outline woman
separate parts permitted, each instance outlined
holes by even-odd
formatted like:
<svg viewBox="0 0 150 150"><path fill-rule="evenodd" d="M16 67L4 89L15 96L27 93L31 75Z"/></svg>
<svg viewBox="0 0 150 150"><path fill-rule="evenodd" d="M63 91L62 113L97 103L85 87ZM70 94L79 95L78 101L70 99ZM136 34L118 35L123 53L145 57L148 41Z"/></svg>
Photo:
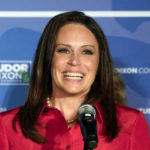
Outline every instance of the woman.
<svg viewBox="0 0 150 150"><path fill-rule="evenodd" d="M83 104L92 104L96 109L97 132L99 141L96 149L107 150L113 149L118 150L122 149L127 150L150 150L150 145L149 128L142 113L137 110L115 104L115 102L122 101L124 97L120 95L122 88L122 83L115 71L111 60L107 43L103 32L97 23L91 18L80 12L74 11L60 14L51 19L47 25L42 35L38 45L33 66L31 79L26 103L23 107L2 113L0 117L0 146L2 150L36 150L54 150L62 150L66 149L79 150L83 150L84 145L77 117L78 108ZM121 84L120 88L116 87Z"/></svg>

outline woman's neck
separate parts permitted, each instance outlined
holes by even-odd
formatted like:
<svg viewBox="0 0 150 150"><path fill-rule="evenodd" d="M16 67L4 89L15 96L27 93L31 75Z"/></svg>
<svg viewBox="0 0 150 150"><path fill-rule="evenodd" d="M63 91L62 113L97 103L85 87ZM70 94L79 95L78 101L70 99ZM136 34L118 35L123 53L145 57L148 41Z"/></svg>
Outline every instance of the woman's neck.
<svg viewBox="0 0 150 150"><path fill-rule="evenodd" d="M50 102L51 100L51 105L59 110L60 110L63 115L66 121L67 120L75 120L73 119L77 118L77 112L79 107L83 104L85 100L85 96L82 95L78 96L80 95L76 96L78 95L72 96L74 95L62 96L60 98L60 94L59 97L54 95L53 94L51 98Z"/></svg>

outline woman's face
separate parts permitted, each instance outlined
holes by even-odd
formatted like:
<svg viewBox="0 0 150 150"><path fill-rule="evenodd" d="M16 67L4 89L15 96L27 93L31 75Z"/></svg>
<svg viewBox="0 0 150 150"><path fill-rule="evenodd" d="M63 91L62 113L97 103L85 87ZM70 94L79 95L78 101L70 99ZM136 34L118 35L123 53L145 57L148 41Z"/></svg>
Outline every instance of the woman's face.
<svg viewBox="0 0 150 150"><path fill-rule="evenodd" d="M87 28L83 25L75 23L71 23L64 26L59 30L56 41L56 46L52 62L51 72L52 78L53 95L54 94L86 94L88 93L95 78L97 72L99 61L99 54L98 43L93 33Z"/></svg>

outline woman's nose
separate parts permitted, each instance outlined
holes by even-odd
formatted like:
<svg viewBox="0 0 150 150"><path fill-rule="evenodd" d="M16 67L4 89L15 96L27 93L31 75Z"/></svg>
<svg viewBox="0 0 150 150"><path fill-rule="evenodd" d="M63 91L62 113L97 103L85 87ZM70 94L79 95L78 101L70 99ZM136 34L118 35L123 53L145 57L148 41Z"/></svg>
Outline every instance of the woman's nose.
<svg viewBox="0 0 150 150"><path fill-rule="evenodd" d="M72 53L69 59L69 64L75 66L77 66L81 64L80 61L80 56L77 54L73 53L73 55Z"/></svg>

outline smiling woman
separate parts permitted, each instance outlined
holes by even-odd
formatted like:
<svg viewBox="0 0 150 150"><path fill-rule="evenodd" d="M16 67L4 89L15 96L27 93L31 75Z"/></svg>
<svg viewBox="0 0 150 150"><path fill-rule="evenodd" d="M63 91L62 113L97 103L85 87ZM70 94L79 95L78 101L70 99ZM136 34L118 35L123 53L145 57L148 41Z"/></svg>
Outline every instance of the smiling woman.
<svg viewBox="0 0 150 150"><path fill-rule="evenodd" d="M81 96L85 97L89 91L94 80L97 72L99 61L99 56L98 43L95 37L84 25L73 23L66 25L62 27L58 33L56 41L56 46L52 62L52 66L51 70L52 76L52 80L53 94L55 94L55 100L54 100L56 103L56 95L60 95L60 92L64 98L65 96L66 98L66 94L76 94L80 93L80 98ZM81 101L71 100L75 103L79 103L81 105L84 101L83 97ZM66 92L68 93L63 93Z"/></svg>
<svg viewBox="0 0 150 150"><path fill-rule="evenodd" d="M108 150L112 149L119 150L123 148L125 150L149 150L150 146L149 127L142 113L137 110L116 104L124 102L124 85L118 74L115 70L111 59L106 39L102 30L96 22L90 17L81 12L75 11L62 13L56 16L49 21L42 35L38 45L33 66L29 89L26 102L24 106L0 114L0 147L4 150L22 150L22 148L30 150L57 150L71 149L74 150L83 150L84 144L77 115L78 110L82 104L90 104L96 109L95 119L97 123L97 130L98 144L95 149Z"/></svg>

